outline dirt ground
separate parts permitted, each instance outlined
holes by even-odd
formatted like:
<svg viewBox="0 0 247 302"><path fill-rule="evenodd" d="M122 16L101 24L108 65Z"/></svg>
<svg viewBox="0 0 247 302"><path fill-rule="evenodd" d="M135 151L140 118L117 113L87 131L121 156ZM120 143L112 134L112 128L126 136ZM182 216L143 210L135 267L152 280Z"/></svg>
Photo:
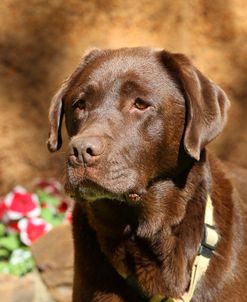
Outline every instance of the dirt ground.
<svg viewBox="0 0 247 302"><path fill-rule="evenodd" d="M224 132L216 141L212 147L221 158L229 160L247 168L247 124L246 120L247 106L247 2L243 0L216 0L212 1L202 0L151 1L147 0L134 1L104 0L81 1L77 0L56 0L52 1L38 0L21 1L13 0L0 1L0 146L0 195L4 194L16 184L20 184L30 187L35 178L44 177L55 177L62 180L64 163L63 156L67 148L52 156L46 149L47 127L47 111L51 97L62 81L75 67L84 51L88 48L94 46L105 48L113 47L146 45L165 48L172 51L186 53L199 68L204 73L224 88L233 103L228 124Z"/></svg>

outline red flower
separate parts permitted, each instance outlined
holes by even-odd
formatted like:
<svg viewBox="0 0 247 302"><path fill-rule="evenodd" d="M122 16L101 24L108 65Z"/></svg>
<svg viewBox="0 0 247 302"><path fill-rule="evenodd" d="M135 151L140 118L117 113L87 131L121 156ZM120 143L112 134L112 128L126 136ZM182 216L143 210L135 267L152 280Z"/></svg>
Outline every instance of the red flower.
<svg viewBox="0 0 247 302"><path fill-rule="evenodd" d="M12 220L14 221L9 221L7 225L7 228L10 233L19 233L18 221L16 221Z"/></svg>
<svg viewBox="0 0 247 302"><path fill-rule="evenodd" d="M5 204L4 199L0 199L0 221L4 221L6 220L7 208Z"/></svg>
<svg viewBox="0 0 247 302"><path fill-rule="evenodd" d="M66 211L64 219L64 223L72 223L73 215L72 214L72 210L70 207L70 209Z"/></svg>
<svg viewBox="0 0 247 302"><path fill-rule="evenodd" d="M28 246L29 246L39 238L46 233L52 229L52 226L40 218L23 218L18 222L18 226L21 232L20 233L20 237L22 242Z"/></svg>
<svg viewBox="0 0 247 302"><path fill-rule="evenodd" d="M19 186L13 190L13 191L6 195L5 200L4 198L5 205L7 209L7 214L10 219L15 220L19 219L23 217L37 217L40 213L40 209L39 204L38 197L34 194L27 193L25 189Z"/></svg>
<svg viewBox="0 0 247 302"><path fill-rule="evenodd" d="M58 206L58 211L62 213L65 213L68 208L68 202L66 200L62 200L60 204Z"/></svg>

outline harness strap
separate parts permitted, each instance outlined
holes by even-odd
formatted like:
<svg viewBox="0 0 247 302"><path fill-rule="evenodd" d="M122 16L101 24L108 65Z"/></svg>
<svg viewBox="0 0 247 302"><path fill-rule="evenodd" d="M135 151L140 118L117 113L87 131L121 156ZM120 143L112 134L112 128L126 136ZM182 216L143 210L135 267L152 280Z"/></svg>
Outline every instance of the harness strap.
<svg viewBox="0 0 247 302"><path fill-rule="evenodd" d="M200 245L198 252L198 254L195 258L192 269L190 284L188 291L184 293L184 295L180 298L169 298L167 299L163 296L159 294L153 296L150 300L150 302L189 302L192 298L197 284L202 277L205 273L208 267L210 261L210 257L211 257L219 239L219 236L215 228L215 225L213 217L213 207L211 198L208 194L207 199L205 212L204 223L204 236L203 240ZM120 275L126 279L130 278L126 276L119 272Z"/></svg>
<svg viewBox="0 0 247 302"><path fill-rule="evenodd" d="M153 297L150 301L151 302L189 302L192 298L195 289L198 282L201 278L202 276L205 272L209 264L210 259L205 257L201 255L197 255L195 259L192 270L191 276L191 280L190 284L189 289L181 298L172 298L164 299L164 296L158 295Z"/></svg>

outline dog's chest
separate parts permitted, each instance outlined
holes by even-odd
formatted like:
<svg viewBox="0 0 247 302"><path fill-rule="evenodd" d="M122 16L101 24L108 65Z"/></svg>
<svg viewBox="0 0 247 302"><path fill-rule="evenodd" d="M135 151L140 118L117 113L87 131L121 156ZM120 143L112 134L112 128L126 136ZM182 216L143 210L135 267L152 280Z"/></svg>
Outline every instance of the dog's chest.
<svg viewBox="0 0 247 302"><path fill-rule="evenodd" d="M139 287L147 294L151 296L154 293L161 292L162 276L162 269L157 256L153 250L150 243L141 238L136 235L136 213L133 213L133 209L130 209L124 205L118 208L115 204L106 203L108 204L101 203L103 204L92 205L87 209L88 213L89 222L96 232L99 244L102 251L117 273L126 279L130 278L134 278Z"/></svg>
<svg viewBox="0 0 247 302"><path fill-rule="evenodd" d="M162 270L161 266L157 260L156 256L145 246L145 243L141 242L133 236L128 237L130 238L124 238L120 241L110 242L106 239L101 238L100 243L102 249L108 260L112 265L118 274L122 277L127 280L131 280L132 286L134 282L134 287L141 289L141 292L148 296L152 296L155 294L163 291L163 281Z"/></svg>

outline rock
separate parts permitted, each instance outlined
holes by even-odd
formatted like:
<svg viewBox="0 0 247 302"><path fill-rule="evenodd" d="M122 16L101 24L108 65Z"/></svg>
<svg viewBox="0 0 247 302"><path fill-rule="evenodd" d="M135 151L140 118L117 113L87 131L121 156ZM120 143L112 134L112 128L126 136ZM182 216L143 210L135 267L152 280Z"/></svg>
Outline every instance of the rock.
<svg viewBox="0 0 247 302"><path fill-rule="evenodd" d="M72 292L73 270L73 250L71 230L71 226L66 224L58 226L34 243L31 248L35 262L40 273L42 279L48 288L51 294L55 301L62 302L67 302L71 301Z"/></svg>
<svg viewBox="0 0 247 302"><path fill-rule="evenodd" d="M0 293L1 301L6 302L54 302L39 276L38 272L32 272L21 278L5 274L0 274Z"/></svg>
<svg viewBox="0 0 247 302"><path fill-rule="evenodd" d="M64 302L68 302L72 301L72 290L71 286L67 285L63 285L59 286L55 287L57 288L51 289L51 294L55 301Z"/></svg>
<svg viewBox="0 0 247 302"><path fill-rule="evenodd" d="M72 295L73 265L73 251L71 231L71 225L60 225L39 239L31 248L35 262L36 262L37 270L21 278L4 274L0 274L0 301L7 302L70 302Z"/></svg>

